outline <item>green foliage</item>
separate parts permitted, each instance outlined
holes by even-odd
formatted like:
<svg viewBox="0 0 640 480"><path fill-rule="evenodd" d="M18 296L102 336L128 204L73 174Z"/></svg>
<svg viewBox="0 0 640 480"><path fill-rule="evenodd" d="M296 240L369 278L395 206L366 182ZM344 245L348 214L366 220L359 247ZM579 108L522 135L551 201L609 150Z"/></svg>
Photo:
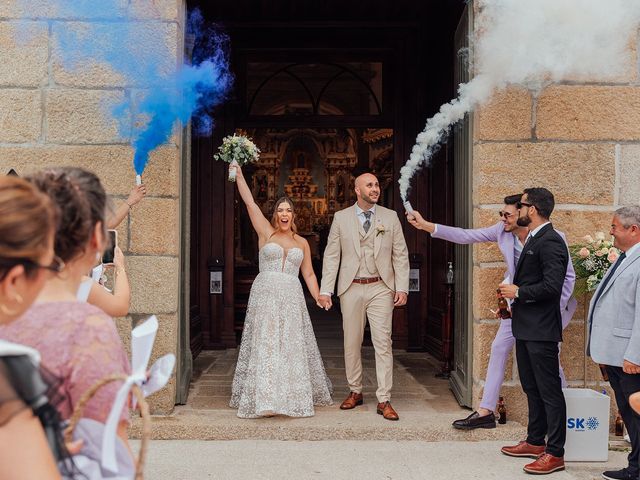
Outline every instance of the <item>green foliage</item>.
<svg viewBox="0 0 640 480"><path fill-rule="evenodd" d="M212 156L216 160L221 160L228 163L235 161L241 166L243 166L249 163L255 162L259 159L260 151L258 147L248 138L244 136L234 134L234 135L225 137L222 144L219 148L218 152Z"/></svg>

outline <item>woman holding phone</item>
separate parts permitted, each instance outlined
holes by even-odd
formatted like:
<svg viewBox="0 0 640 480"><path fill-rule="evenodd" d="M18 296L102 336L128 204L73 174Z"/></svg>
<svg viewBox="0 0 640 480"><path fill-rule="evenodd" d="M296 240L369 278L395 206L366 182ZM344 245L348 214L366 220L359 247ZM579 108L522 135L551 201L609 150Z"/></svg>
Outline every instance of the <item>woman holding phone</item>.
<svg viewBox="0 0 640 480"><path fill-rule="evenodd" d="M128 358L112 318L95 306L77 301L76 295L83 276L102 256L106 241L105 221L106 207L106 195L98 178L90 172L77 168L56 168L35 174L28 179L51 198L61 213L55 236L54 252L65 263L65 270L49 278L34 305L19 319L11 324L0 327L0 337L39 350L43 366L61 380L60 391L67 400L57 406L63 419L69 419L80 397L93 385L107 374L129 375L130 369ZM115 382L101 388L86 405L83 417L105 424L120 384ZM124 445L128 446L127 428L129 421L128 410L125 406L120 414L118 434Z"/></svg>
<svg viewBox="0 0 640 480"><path fill-rule="evenodd" d="M117 245L116 239L110 256L111 262L99 265L101 271L105 268L113 268L114 282L112 292L108 291L102 284L87 276L84 276L77 292L77 299L82 302L86 302L99 308L112 317L123 317L129 314L131 295L130 285L126 271L125 257L122 251ZM117 236L112 237L117 239Z"/></svg>

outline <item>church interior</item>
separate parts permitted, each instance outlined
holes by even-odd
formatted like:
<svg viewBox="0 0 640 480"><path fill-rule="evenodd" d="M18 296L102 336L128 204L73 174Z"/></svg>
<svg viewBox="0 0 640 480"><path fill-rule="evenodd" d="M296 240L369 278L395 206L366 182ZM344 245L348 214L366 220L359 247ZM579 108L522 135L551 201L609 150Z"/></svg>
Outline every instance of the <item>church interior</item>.
<svg viewBox="0 0 640 480"><path fill-rule="evenodd" d="M231 67L235 77L234 96L213 114L217 124L211 137L191 136L190 339L194 359L203 350L235 348L239 343L251 284L258 271L258 245L245 208L232 183L226 181L225 164L210 160L224 136L236 133L249 135L261 150L259 162L243 167L254 197L268 219L277 200L286 195L294 201L297 231L310 242L316 276L321 274L323 252L334 213L355 203L354 180L360 173L371 172L378 177L381 187L381 204L398 212L408 245L415 289L410 293L408 305L394 311L393 330L394 349L429 353L441 362L452 355L451 341L456 336L445 320L452 315L445 282L448 263L455 260L452 246L420 234L406 223L396 180L426 120L455 95L455 68L460 62L457 32L466 7L464 0L388 1L328 1L317 5L306 2L236 0L216 2L188 1L189 8L199 7L207 20L216 24L229 36ZM444 142L430 165L413 179L410 200L427 218L443 223L453 223L456 191L455 141ZM211 289L213 277L222 288Z"/></svg>

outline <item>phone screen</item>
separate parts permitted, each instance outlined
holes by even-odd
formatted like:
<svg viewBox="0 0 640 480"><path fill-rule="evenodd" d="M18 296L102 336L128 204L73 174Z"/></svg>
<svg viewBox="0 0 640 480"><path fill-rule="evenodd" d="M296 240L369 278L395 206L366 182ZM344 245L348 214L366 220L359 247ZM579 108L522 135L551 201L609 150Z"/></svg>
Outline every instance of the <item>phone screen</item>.
<svg viewBox="0 0 640 480"><path fill-rule="evenodd" d="M117 235L115 230L108 230L108 244L107 248L104 253L102 259L102 264L113 264L114 260L115 247L117 242Z"/></svg>

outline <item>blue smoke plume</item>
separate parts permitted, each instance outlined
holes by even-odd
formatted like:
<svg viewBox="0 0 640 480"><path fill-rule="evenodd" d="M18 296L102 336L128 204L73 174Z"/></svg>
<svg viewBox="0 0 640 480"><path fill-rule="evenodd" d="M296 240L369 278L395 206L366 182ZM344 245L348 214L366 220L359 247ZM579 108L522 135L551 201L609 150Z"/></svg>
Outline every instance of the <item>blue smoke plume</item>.
<svg viewBox="0 0 640 480"><path fill-rule="evenodd" d="M226 99L233 83L228 61L229 38L214 26L207 26L199 11L190 12L187 27L187 37L194 41L194 53L190 64L175 66L176 58L175 45L167 45L166 39L179 34L175 23L142 21L131 14L132 4L121 0L52 0L59 18L90 19L90 23L79 21L53 22L54 60L62 64L65 69L71 72L107 64L119 78L118 85L126 89L124 100L110 112L118 122L122 137L131 139L134 150L134 166L137 174L141 174L147 164L150 152L170 139L176 120L186 124L191 118L195 133L204 135L210 134L214 124L210 111ZM153 5L152 0L146 0L150 9ZM20 0L26 7L29 0ZM182 60L182 52L178 52L178 58Z"/></svg>

